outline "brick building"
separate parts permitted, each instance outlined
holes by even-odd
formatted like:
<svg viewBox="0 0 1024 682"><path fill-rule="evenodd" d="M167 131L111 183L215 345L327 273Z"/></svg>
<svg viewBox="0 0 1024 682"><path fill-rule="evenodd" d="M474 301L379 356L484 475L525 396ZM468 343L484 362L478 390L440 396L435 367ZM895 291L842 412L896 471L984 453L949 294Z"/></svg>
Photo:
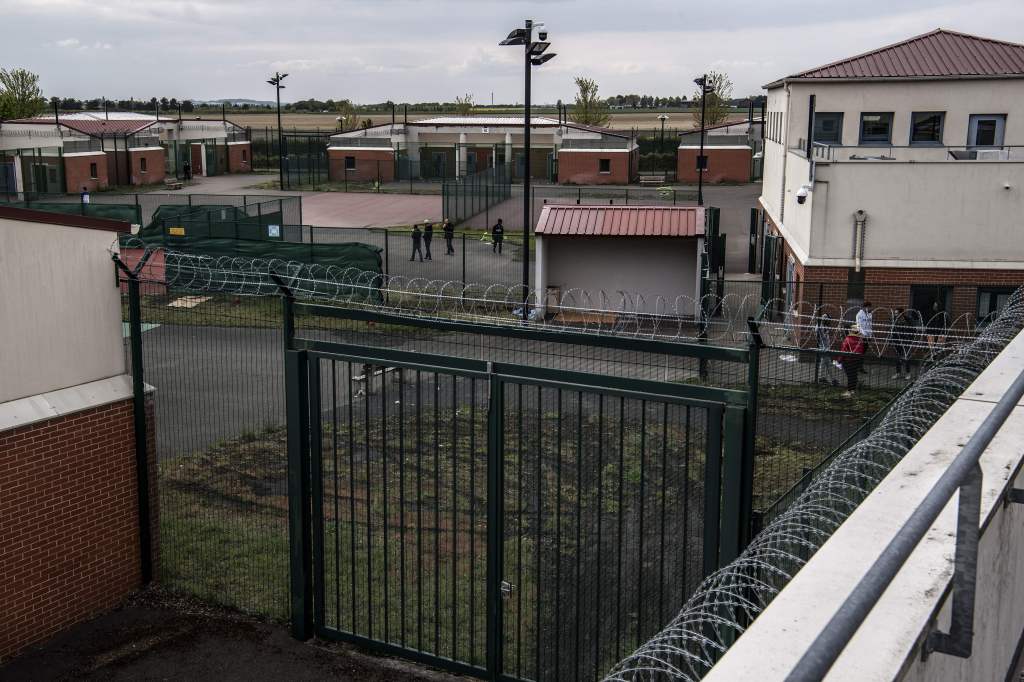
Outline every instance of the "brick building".
<svg viewBox="0 0 1024 682"><path fill-rule="evenodd" d="M523 119L515 116L442 116L415 121L380 125L333 135L328 150L332 180L344 179L347 166L350 181L354 176L365 180L380 179L387 182L384 168L389 158L393 161L392 179L436 179L460 177L502 165L510 167L513 179L521 179L525 171ZM631 134L537 115L531 119L530 165L532 178L570 184L625 184L636 181L639 168L639 148Z"/></svg>
<svg viewBox="0 0 1024 682"><path fill-rule="evenodd" d="M0 191L52 193L77 192L83 187L93 190L119 186L140 186L162 183L168 175L182 177L185 160L191 163L193 176L251 172L251 149L247 131L227 120L185 119L168 119L132 112L82 112L2 122L0 135ZM85 156L106 156L105 160L94 158L84 160Z"/></svg>
<svg viewBox="0 0 1024 682"><path fill-rule="evenodd" d="M0 339L4 352L0 357L0 577L0 662L63 629L116 605L142 584L140 490L148 491L153 563L157 555L156 472L153 458L149 459L149 487L140 488L137 466L132 381L126 373L122 334L120 295L112 276L109 248L118 233L130 230L126 223L0 206L0 252L11 255L8 267L0 268L0 309L5 310ZM146 402L148 451L154 452L152 393Z"/></svg>
<svg viewBox="0 0 1024 682"><path fill-rule="evenodd" d="M869 298L878 308L910 307L922 312L926 319L946 316L967 326L984 321L1024 279L1024 243L1017 230L1024 203L1024 46L938 29L930 33L786 77L768 85L763 184L760 202L765 230L764 271L787 308L802 301L852 307Z"/></svg>

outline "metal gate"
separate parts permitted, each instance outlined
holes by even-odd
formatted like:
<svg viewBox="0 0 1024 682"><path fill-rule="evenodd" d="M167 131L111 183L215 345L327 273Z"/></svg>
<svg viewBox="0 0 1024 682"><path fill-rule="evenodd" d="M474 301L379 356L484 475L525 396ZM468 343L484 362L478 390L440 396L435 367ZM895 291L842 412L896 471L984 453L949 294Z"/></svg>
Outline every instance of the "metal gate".
<svg viewBox="0 0 1024 682"><path fill-rule="evenodd" d="M742 392L298 339L286 328L293 619L294 635L345 640L458 672L491 679L537 680L594 678L666 624L705 575L736 554L742 541L741 489L747 395Z"/></svg>

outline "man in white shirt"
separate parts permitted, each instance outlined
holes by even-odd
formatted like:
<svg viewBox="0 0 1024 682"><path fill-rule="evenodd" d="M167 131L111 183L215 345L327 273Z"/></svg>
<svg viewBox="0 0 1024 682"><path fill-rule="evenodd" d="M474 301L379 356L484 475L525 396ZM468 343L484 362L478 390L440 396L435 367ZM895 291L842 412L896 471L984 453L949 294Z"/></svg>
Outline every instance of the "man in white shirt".
<svg viewBox="0 0 1024 682"><path fill-rule="evenodd" d="M90 197L89 192L87 188L83 186L82 191L80 195L82 205L83 204L90 204Z"/></svg>
<svg viewBox="0 0 1024 682"><path fill-rule="evenodd" d="M873 319L872 305L870 301L865 301L856 316L856 325L860 328L862 336L866 339L870 339L873 335L873 331L872 327Z"/></svg>

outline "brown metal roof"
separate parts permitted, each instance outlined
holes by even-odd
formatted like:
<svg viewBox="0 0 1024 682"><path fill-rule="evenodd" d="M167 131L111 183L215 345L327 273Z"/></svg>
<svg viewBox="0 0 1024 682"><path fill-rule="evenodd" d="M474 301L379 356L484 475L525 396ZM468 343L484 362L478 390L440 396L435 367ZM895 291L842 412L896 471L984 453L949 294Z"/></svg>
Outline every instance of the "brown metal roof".
<svg viewBox="0 0 1024 682"><path fill-rule="evenodd" d="M625 237L691 237L704 235L704 209L699 207L641 206L609 206L547 205L542 209L535 232L543 235Z"/></svg>
<svg viewBox="0 0 1024 682"><path fill-rule="evenodd" d="M64 213L4 206L0 206L0 218L21 221L108 231L120 233L130 233L131 225L127 222L102 218L90 217Z"/></svg>
<svg viewBox="0 0 1024 682"><path fill-rule="evenodd" d="M986 38L943 29L936 30L907 40L795 74L765 87L776 87L788 80L811 79L898 79L994 78L1024 77L1024 45Z"/></svg>

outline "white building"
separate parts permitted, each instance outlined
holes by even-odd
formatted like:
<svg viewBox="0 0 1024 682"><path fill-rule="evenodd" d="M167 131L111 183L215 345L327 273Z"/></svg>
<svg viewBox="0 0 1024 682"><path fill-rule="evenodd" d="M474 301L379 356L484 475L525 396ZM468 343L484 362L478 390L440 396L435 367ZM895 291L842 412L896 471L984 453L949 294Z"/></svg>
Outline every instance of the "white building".
<svg viewBox="0 0 1024 682"><path fill-rule="evenodd" d="M780 292L789 299L804 300L801 283L829 282L855 285L849 291L865 291L861 284L892 282L906 285L888 289L882 305L931 309L933 302L955 317L977 307L979 317L998 304L1007 291L1024 282L1024 239L1020 238L1024 209L1024 46L940 29L902 42L782 78L766 86L768 92L761 205L767 223L764 267L774 279L791 283ZM969 293L953 289L965 281L982 285Z"/></svg>

